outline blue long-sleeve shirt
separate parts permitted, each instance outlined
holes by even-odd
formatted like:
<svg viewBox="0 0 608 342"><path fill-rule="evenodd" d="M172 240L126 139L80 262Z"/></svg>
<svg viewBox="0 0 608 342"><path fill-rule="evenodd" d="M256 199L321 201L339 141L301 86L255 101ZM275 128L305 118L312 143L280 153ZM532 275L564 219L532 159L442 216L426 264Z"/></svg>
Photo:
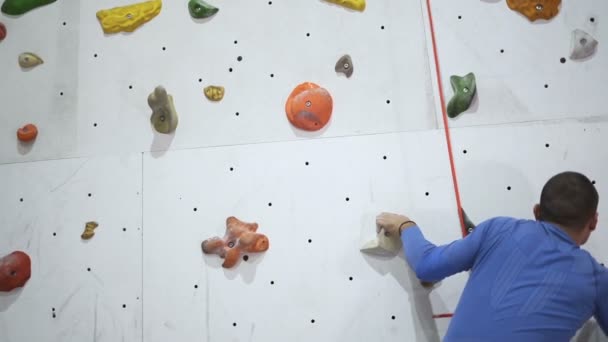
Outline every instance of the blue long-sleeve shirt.
<svg viewBox="0 0 608 342"><path fill-rule="evenodd" d="M569 341L586 321L594 316L604 332L608 336L608 271L586 251L581 249L567 233L558 227L546 222L505 218L495 218L479 224L474 231L465 238L439 247L426 240L418 227L412 227L403 231L402 238L406 259L421 280L436 281L463 271L471 270L469 279L462 294L444 341L464 341L468 342L487 341L549 342Z"/></svg>

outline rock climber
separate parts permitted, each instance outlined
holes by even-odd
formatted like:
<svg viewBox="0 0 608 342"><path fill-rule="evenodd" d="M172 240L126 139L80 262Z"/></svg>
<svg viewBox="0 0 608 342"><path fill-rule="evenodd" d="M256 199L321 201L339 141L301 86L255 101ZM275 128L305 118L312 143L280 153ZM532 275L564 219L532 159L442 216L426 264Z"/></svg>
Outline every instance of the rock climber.
<svg viewBox="0 0 608 342"><path fill-rule="evenodd" d="M569 341L588 319L594 316L604 333L608 336L608 270L579 246L585 244L598 224L598 193L591 181L584 175L574 172L564 172L551 177L541 191L540 202L532 208L536 220L499 217L490 219L480 224L466 237L446 245L437 246L426 240L419 226L406 216L389 213L378 214L377 223L390 236L401 236L406 259L420 280L436 282L462 271L470 270L470 275L447 331L444 341L495 341L542 342Z"/></svg>

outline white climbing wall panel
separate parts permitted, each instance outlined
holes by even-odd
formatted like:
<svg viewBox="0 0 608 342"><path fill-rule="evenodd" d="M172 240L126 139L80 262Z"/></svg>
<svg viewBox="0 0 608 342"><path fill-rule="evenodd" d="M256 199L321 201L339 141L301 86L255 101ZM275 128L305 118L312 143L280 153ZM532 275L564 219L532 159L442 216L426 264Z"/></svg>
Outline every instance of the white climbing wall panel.
<svg viewBox="0 0 608 342"><path fill-rule="evenodd" d="M463 75L473 71L477 78L478 98L467 113L452 121L451 125L455 127L574 118L606 116L605 99L600 90L608 77L608 30L605 22L608 11L608 3L600 0L590 0L562 1L560 13L550 21L539 20L532 23L524 16L509 9L505 0L465 0L461 1L441 0L431 0L432 5L444 92L448 100L453 93L449 80L451 75ZM585 60L574 61L569 59L571 39L571 34L574 29L584 30L600 42L595 55Z"/></svg>
<svg viewBox="0 0 608 342"><path fill-rule="evenodd" d="M430 319L433 313L447 313L454 309L464 276L447 280L431 295L423 289L400 257L386 259L364 256L357 248L375 236L375 215L384 210L410 213L435 241L446 243L460 236L451 182L443 132L435 130L416 134L408 133L179 151L169 153L159 159L147 153L144 159L144 291L145 295L144 336L145 341L191 340L204 341L393 341L436 340L446 327ZM233 215L245 221L256 221L260 226L259 231L270 238L270 250L241 262L232 270L223 270L218 256L201 256L201 240L224 234L226 217Z"/></svg>
<svg viewBox="0 0 608 342"><path fill-rule="evenodd" d="M0 341L362 341L440 341L450 319L432 319L433 314L453 313L467 274L447 279L431 292L421 288L402 257L384 259L366 256L357 251L362 243L374 237L374 216L383 210L411 214L432 241L443 244L459 237L460 233L436 81L426 1L368 1L366 12L354 12L322 1L268 0L208 0L221 11L209 20L192 20L185 1L165 1L160 15L134 32L105 36L95 16L97 10L133 3L129 0L84 1L62 0L18 17L0 16L9 34L0 44L0 185L0 256L22 249L32 257L32 278L22 290L0 294ZM595 181L605 201L608 162L603 87L608 75L608 56L605 52L607 5L599 0L564 1L560 14L551 21L531 23L498 0L431 0L444 92L450 99L449 75L476 72L479 95L470 110L450 123L463 206L475 222L497 215L529 216L543 183L554 173L568 169L584 172ZM255 221L270 240L270 251L244 259L232 270L223 270L217 256L202 256L200 241L224 233L226 217L234 215L245 221ZM305 134L292 128L284 115L285 100L295 86L308 80L324 87L333 95L334 107L332 122L322 132ZM147 95L159 84L173 95L180 122L175 135L161 136L151 128ZM570 33L579 27L600 41L597 53L586 61L569 61ZM608 261L603 217L588 247L600 262ZM41 131L33 146L16 143L15 130L32 121ZM46 63L27 72L18 68L17 54L28 51L39 54ZM355 71L350 79L334 72L334 63L344 54L352 55ZM207 85L226 86L224 101L211 104L201 91ZM576 341L607 341L595 325L589 324ZM96 237L86 243L79 239L86 221L99 221Z"/></svg>
<svg viewBox="0 0 608 342"><path fill-rule="evenodd" d="M0 192L0 222L1 230L0 249L3 255L16 250L26 251L32 261L32 276L24 288L7 293L0 293L0 340L4 342L38 341L61 342L94 341L140 341L142 329L141 200L141 155L69 159L0 166L0 177L4 191ZM99 225L93 238L87 241L81 240L80 236L87 221L96 221Z"/></svg>

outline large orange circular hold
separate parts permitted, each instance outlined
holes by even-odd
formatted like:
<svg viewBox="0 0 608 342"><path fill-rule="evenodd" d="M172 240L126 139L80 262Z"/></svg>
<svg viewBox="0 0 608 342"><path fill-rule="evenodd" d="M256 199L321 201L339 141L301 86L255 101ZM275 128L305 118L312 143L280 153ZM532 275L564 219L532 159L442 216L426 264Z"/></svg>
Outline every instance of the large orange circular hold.
<svg viewBox="0 0 608 342"><path fill-rule="evenodd" d="M333 101L331 96L327 90L314 83L308 82L299 85L292 91L286 103L286 114L291 124L298 128L308 131L316 131L322 129L329 121L331 117L333 108Z"/></svg>
<svg viewBox="0 0 608 342"><path fill-rule="evenodd" d="M23 142L28 142L32 141L37 137L38 131L37 127L32 124L28 124L23 127L19 129L18 128L17 135L18 139Z"/></svg>
<svg viewBox="0 0 608 342"><path fill-rule="evenodd" d="M23 287L30 278L31 276L31 261L29 256L25 252L17 251L1 258L0 259L0 292L9 292L16 288Z"/></svg>

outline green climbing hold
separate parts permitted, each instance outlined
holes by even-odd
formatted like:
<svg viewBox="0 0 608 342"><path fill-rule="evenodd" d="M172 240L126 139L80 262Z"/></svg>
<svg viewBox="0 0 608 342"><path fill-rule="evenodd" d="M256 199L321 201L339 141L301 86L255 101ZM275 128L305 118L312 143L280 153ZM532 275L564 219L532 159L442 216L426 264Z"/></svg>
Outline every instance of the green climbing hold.
<svg viewBox="0 0 608 342"><path fill-rule="evenodd" d="M20 15L30 11L35 8L50 4L57 0L5 0L1 8L2 12L8 15Z"/></svg>
<svg viewBox="0 0 608 342"><path fill-rule="evenodd" d="M194 18L198 19L211 17L219 11L219 9L206 3L205 1L201 0L190 0L188 4L190 14Z"/></svg>
<svg viewBox="0 0 608 342"><path fill-rule="evenodd" d="M450 118L454 118L469 108L476 93L476 81L475 76L472 72L463 77L457 76L451 76L450 80L452 88L454 91L454 95L447 105L447 113Z"/></svg>

